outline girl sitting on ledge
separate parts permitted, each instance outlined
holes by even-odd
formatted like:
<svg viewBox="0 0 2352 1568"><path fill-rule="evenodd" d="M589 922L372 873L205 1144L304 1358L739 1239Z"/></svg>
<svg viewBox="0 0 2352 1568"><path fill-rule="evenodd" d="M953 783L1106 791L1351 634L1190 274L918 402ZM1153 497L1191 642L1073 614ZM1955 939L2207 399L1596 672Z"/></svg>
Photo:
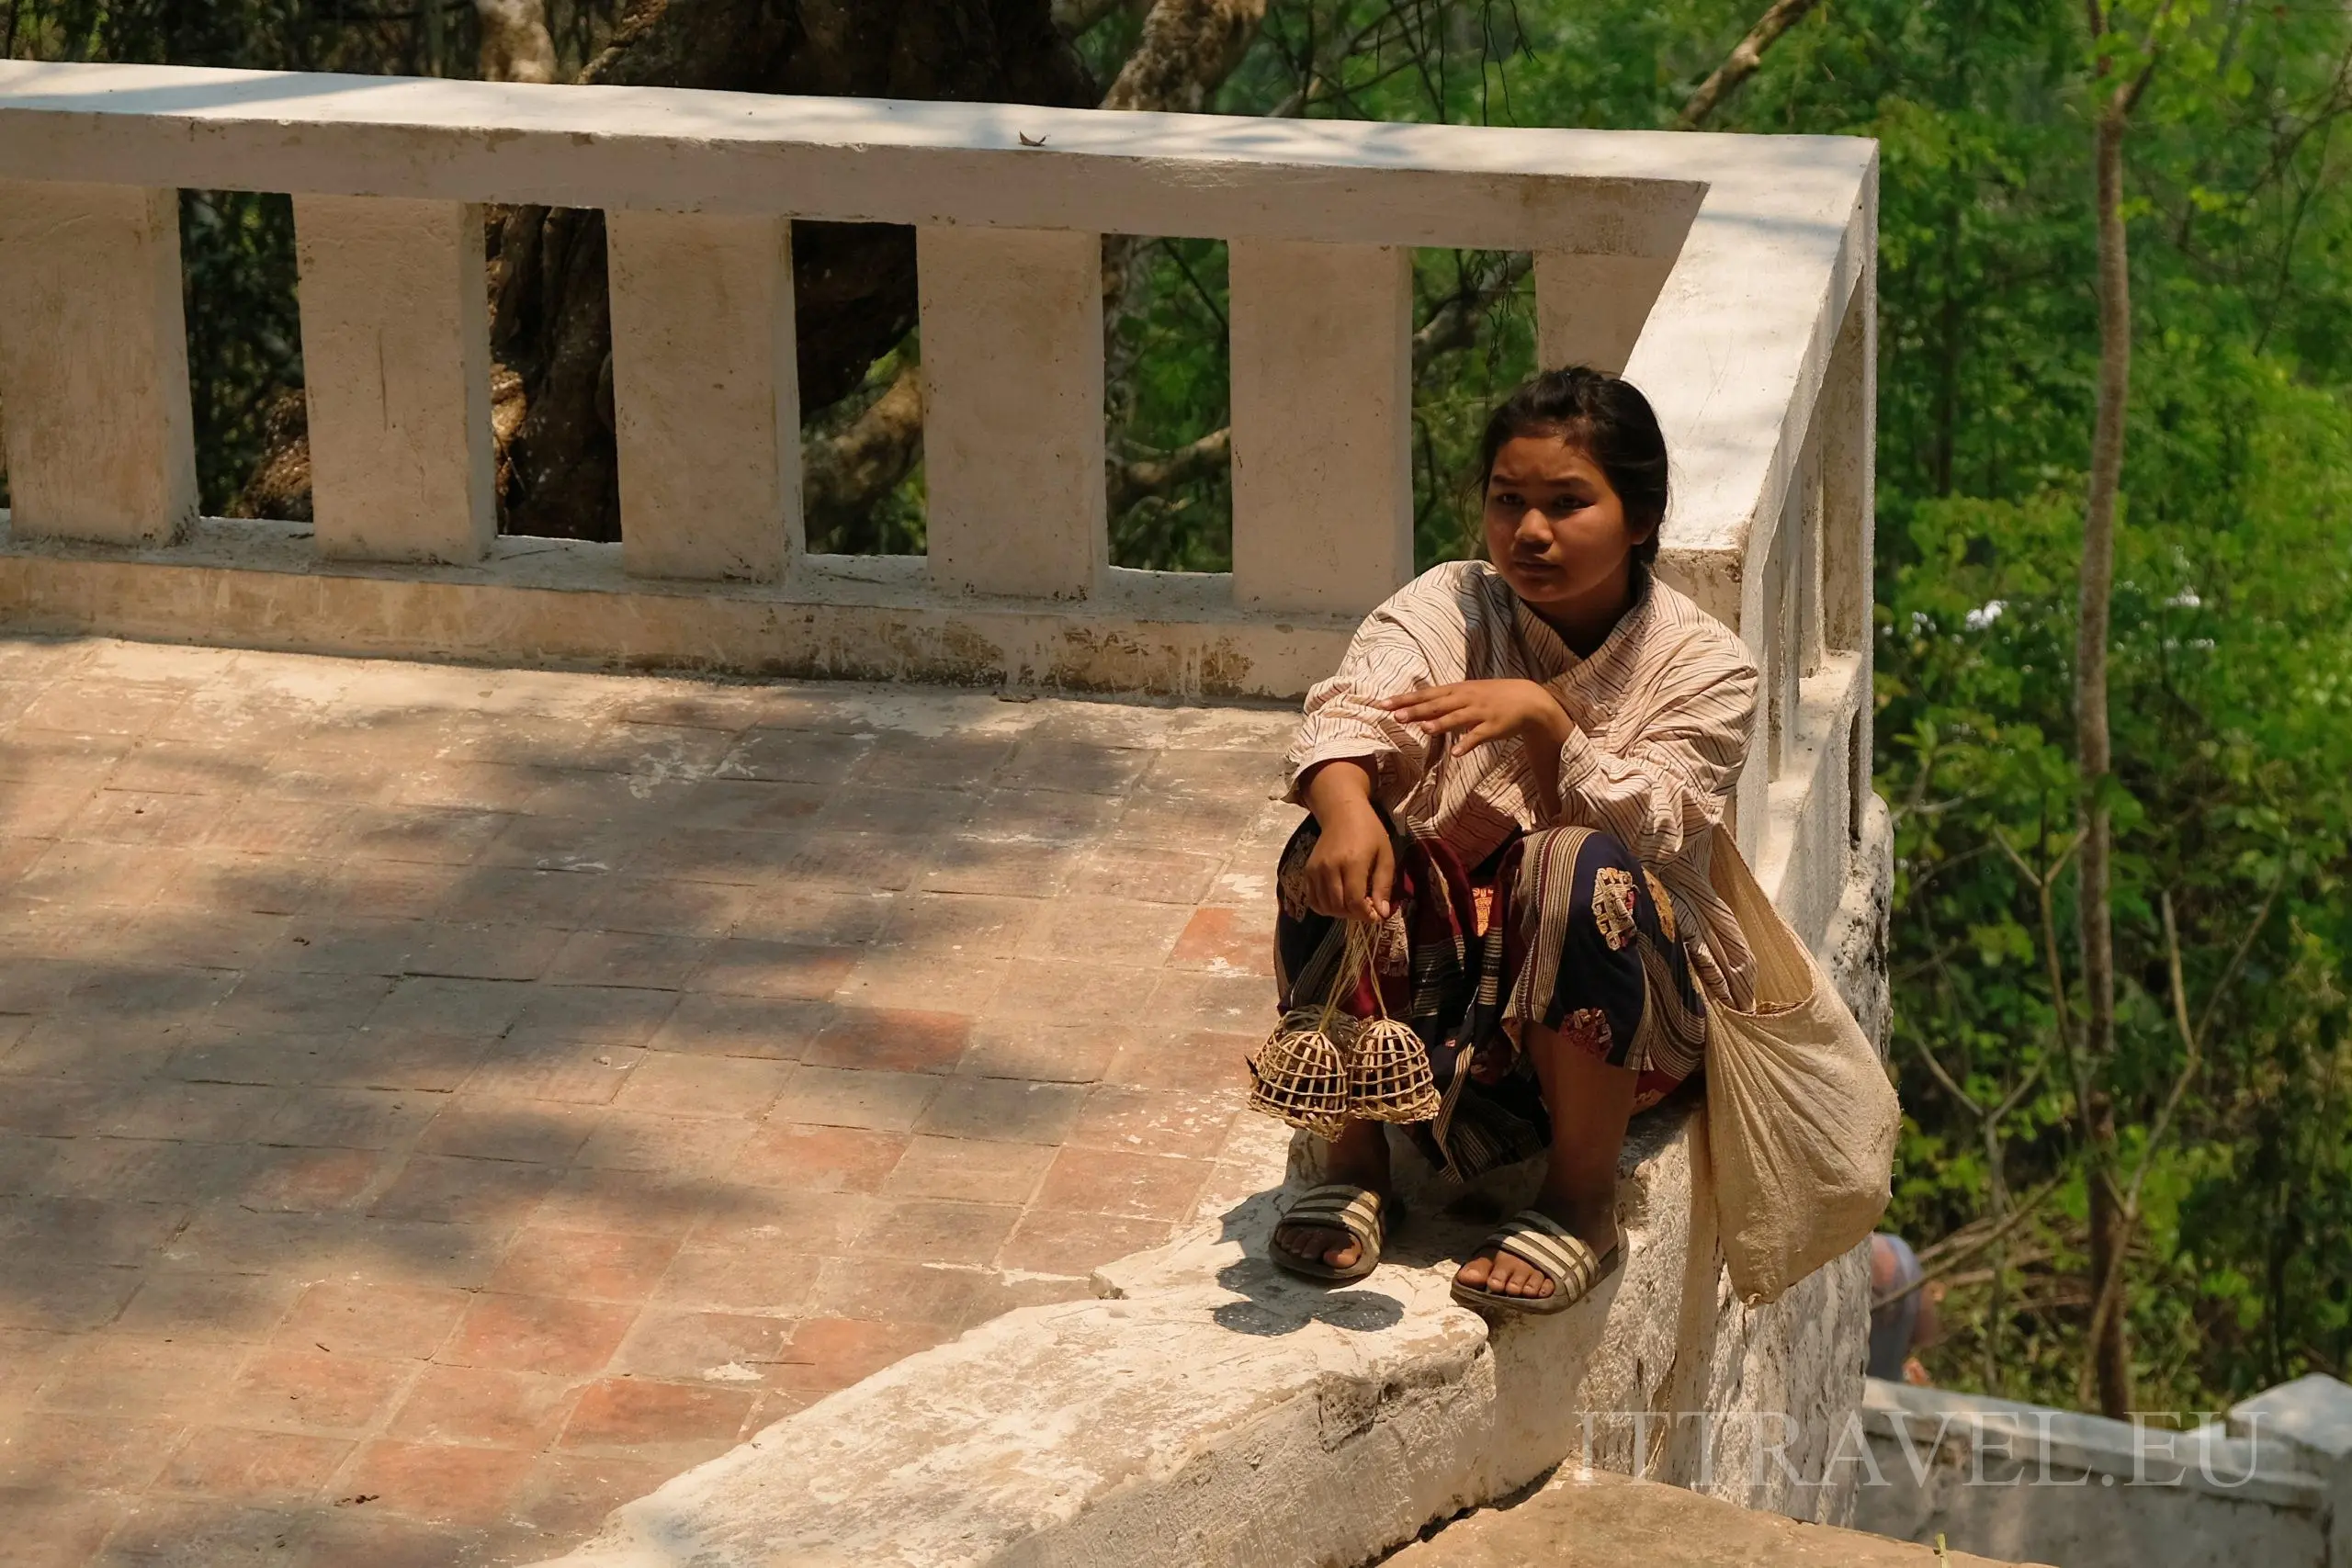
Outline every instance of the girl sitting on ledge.
<svg viewBox="0 0 2352 1568"><path fill-rule="evenodd" d="M1335 987L1353 921L1371 924L1367 977L1346 988L1345 1011L1403 1020L1425 1051L1441 1109L1409 1131L1430 1161L1460 1179L1552 1150L1536 1204L1506 1223L1457 1273L1454 1297L1476 1306L1542 1314L1566 1309L1621 1261L1613 1196L1629 1115L1655 1103L1702 1066L1707 993L1747 1005L1751 955L1707 873L1711 829L1722 823L1747 749L1758 671L1736 635L1651 574L1668 497L1667 446L1648 400L1618 377L1576 367L1537 376L1494 411L1481 442L1484 560L1446 563L1422 575L1366 617L1335 674L1312 688L1288 758L1291 799L1311 810L1280 859L1277 958L1283 1006L1315 1008ZM1294 1273L1337 1281L1362 1278L1376 1266L1394 1205L1384 1127L1351 1115L1329 1152L1328 1179L1292 1206L1272 1237L1272 1260Z"/></svg>

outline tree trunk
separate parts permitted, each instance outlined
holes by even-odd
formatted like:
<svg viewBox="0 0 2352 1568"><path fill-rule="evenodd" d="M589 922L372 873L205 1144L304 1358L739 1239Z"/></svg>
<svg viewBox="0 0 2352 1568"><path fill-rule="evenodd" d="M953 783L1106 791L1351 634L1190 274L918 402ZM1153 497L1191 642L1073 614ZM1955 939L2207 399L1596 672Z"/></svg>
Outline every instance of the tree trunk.
<svg viewBox="0 0 2352 1568"><path fill-rule="evenodd" d="M546 17L544 0L474 0L480 35L479 73L483 80L546 84L555 81L556 56Z"/></svg>
<svg viewBox="0 0 2352 1568"><path fill-rule="evenodd" d="M2122 154L2129 107L2119 101L2103 106L2096 131L2098 286L2100 356L2079 586L2075 686L2078 758L2084 789L2077 919L2086 1006L2084 1045L2094 1077L2104 1077L2114 1050L2116 991L2111 899L2111 825L2105 795L2111 769L2108 677L2115 522L2124 446L2132 342L2127 240L2122 212ZM2091 1240L2094 1294L2122 1269L2127 1240L2114 1179L2116 1139L2111 1101L2102 1088L2091 1106ZM2092 1325L2095 1341L2089 1348L2101 1411L2112 1418L2127 1419L2132 1400L2123 1291L2115 1290L2113 1309Z"/></svg>

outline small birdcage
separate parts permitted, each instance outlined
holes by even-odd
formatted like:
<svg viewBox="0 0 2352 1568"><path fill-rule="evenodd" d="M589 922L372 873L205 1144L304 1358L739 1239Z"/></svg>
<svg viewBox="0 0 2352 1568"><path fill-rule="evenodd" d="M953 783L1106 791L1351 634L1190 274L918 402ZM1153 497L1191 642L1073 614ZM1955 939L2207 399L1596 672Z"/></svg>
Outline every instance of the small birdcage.
<svg viewBox="0 0 2352 1568"><path fill-rule="evenodd" d="M1442 1108L1424 1046L1410 1026L1387 1016L1375 976L1373 988L1379 1017L1361 1022L1340 1010L1340 1002L1371 968L1375 931L1369 925L1351 922L1328 999L1321 1008L1295 1008L1286 1014L1251 1061L1250 1107L1328 1139L1336 1137L1346 1116L1400 1123L1431 1120Z"/></svg>
<svg viewBox="0 0 2352 1568"><path fill-rule="evenodd" d="M1346 1056L1339 1037L1349 1032L1342 1025L1352 1021L1329 1009L1295 1009L1285 1014L1261 1051L1248 1061L1251 1076L1250 1107L1328 1140L1337 1138L1348 1108L1349 1076Z"/></svg>

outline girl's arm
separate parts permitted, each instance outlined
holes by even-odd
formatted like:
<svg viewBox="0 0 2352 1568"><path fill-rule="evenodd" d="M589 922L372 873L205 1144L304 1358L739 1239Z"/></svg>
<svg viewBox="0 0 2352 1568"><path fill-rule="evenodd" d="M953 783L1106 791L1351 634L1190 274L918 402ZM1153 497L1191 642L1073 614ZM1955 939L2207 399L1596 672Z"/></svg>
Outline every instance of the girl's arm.
<svg viewBox="0 0 2352 1568"><path fill-rule="evenodd" d="M1637 741L1620 751L1606 750L1577 727L1559 748L1559 796L1567 819L1612 832L1645 863L1661 864L1678 856L1687 843L1720 823L1747 754L1759 680L1754 666L1724 658L1700 663Z"/></svg>
<svg viewBox="0 0 2352 1568"><path fill-rule="evenodd" d="M1305 800L1318 823L1319 837L1306 866L1308 907L1329 917L1379 922L1390 914L1395 869L1394 853L1387 829L1373 804L1373 773L1365 761L1355 759L1336 759L1317 764L1300 785Z"/></svg>

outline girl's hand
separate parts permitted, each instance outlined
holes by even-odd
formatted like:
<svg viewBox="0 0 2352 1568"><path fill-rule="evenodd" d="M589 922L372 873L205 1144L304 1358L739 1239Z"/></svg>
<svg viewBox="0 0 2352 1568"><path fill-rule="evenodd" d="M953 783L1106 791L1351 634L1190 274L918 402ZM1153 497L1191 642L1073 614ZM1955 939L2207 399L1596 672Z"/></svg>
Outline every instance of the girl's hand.
<svg viewBox="0 0 2352 1568"><path fill-rule="evenodd" d="M1525 679L1476 680L1424 688L1378 701L1378 706L1433 734L1452 734L1451 755L1460 756L1491 740L1518 737L1544 742L1555 752L1571 738L1573 723L1550 692L1539 683Z"/></svg>
<svg viewBox="0 0 2352 1568"><path fill-rule="evenodd" d="M1351 760L1321 764L1306 783L1307 803L1317 819L1320 834L1306 865L1306 902L1311 909L1329 918L1380 922L1391 912L1395 869L1394 851L1387 829L1371 801L1371 776L1367 766Z"/></svg>

